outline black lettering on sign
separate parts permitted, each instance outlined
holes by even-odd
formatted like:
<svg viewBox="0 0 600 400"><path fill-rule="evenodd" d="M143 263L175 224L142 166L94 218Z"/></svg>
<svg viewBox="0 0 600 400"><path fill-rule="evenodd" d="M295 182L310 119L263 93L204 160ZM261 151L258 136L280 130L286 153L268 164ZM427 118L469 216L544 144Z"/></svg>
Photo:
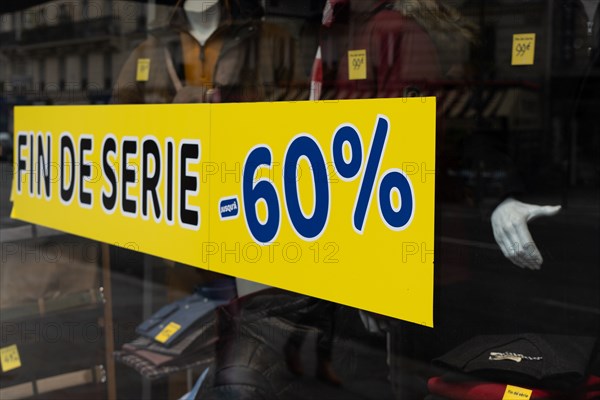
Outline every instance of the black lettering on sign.
<svg viewBox="0 0 600 400"><path fill-rule="evenodd" d="M189 204L189 196L197 196L199 193L199 173L189 171L189 164L198 164L200 161L200 141L196 140L182 140L180 144L180 160L179 183L179 222L183 227L194 230L198 230L200 226L200 208Z"/></svg>
<svg viewBox="0 0 600 400"><path fill-rule="evenodd" d="M102 173L106 180L110 188L110 192L102 188L102 206L106 212L110 214L114 212L117 199L117 180L115 166L110 163L109 156L112 154L116 156L116 145L117 147L116 139L113 135L105 136L102 146Z"/></svg>
<svg viewBox="0 0 600 400"><path fill-rule="evenodd" d="M530 50L531 46L531 43L523 44L524 43L520 43L516 45L516 50L519 57L523 56L526 52Z"/></svg>
<svg viewBox="0 0 600 400"><path fill-rule="evenodd" d="M136 217L137 215L137 197L129 195L128 188L137 182L137 166L129 160L138 154L138 139L135 137L124 138L122 142L121 175L121 201L122 211L125 216Z"/></svg>
<svg viewBox="0 0 600 400"><path fill-rule="evenodd" d="M352 61L352 65L354 69L355 70L359 70L362 66L364 63L364 57L353 57Z"/></svg>
<svg viewBox="0 0 600 400"><path fill-rule="evenodd" d="M42 197L41 183L44 182L44 191L46 199L50 199L51 195L50 175L51 163L51 153L52 151L51 142L52 144L51 135L48 131L46 134L46 146L44 146L44 138L42 132L39 132L37 138L37 178L37 196Z"/></svg>
<svg viewBox="0 0 600 400"><path fill-rule="evenodd" d="M34 136L33 132L30 133L29 142L29 169L30 173L29 186L29 193L32 198L34 194L34 180L35 182L34 173Z"/></svg>
<svg viewBox="0 0 600 400"><path fill-rule="evenodd" d="M141 194L142 198L142 207L141 212L144 219L148 218L148 201L150 196L152 201L154 212L155 221L160 221L161 215L161 207L158 194L158 187L161 181L161 156L159 144L156 138L152 137L147 137L143 139L142 148L142 190ZM151 173L151 167L150 158L153 158L153 170Z"/></svg>
<svg viewBox="0 0 600 400"><path fill-rule="evenodd" d="M86 154L92 153L93 143L93 138L89 135L81 135L79 141L79 205L85 208L92 208L92 194L91 190L85 188L85 181L91 177L91 167L90 163L86 162Z"/></svg>
<svg viewBox="0 0 600 400"><path fill-rule="evenodd" d="M23 173L26 169L27 165L26 166L26 161L22 156L22 148L27 145L27 132L22 131L17 134L17 193L20 194L22 193Z"/></svg>
<svg viewBox="0 0 600 400"><path fill-rule="evenodd" d="M173 187L174 183L174 142L170 137L166 142L167 147L166 166L167 169L166 174L166 188L165 192L166 202L166 206L165 217L168 224L172 225L174 221L174 217L173 202L174 204L173 195L174 191Z"/></svg>
<svg viewBox="0 0 600 400"><path fill-rule="evenodd" d="M60 199L62 203L67 205L71 203L74 194L75 184L75 150L73 138L69 132L63 132L60 137L60 149L59 153L60 159ZM67 180L67 171L69 172L68 181ZM68 154L68 162L67 159L67 152Z"/></svg>

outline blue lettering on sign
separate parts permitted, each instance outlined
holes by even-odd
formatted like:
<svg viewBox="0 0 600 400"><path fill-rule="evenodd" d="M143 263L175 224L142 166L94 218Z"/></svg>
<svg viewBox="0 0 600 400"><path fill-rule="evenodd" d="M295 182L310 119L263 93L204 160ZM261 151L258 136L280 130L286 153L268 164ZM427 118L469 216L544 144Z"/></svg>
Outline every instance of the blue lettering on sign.
<svg viewBox="0 0 600 400"><path fill-rule="evenodd" d="M323 233L328 221L331 207L329 182L327 174L326 164L322 150L318 143L312 136L304 134L294 138L286 150L284 160L283 181L284 197L290 222L296 233L305 240L315 240ZM313 192L313 210L311 215L305 215L301 207L297 181L298 164L304 157L311 165Z"/></svg>
<svg viewBox="0 0 600 400"><path fill-rule="evenodd" d="M256 242L262 244L270 244L277 236L279 232L281 223L281 212L279 196L273 182L267 177L261 177L255 181L256 171L265 168L272 169L272 151L267 145L259 145L250 150L244 163L242 182L242 201L247 226L251 235ZM266 219L259 218L257 204L264 203L266 207Z"/></svg>
<svg viewBox="0 0 600 400"><path fill-rule="evenodd" d="M235 197L222 198L219 203L219 208L220 216L221 220L225 220L237 218L239 214L239 202L237 196L233 196Z"/></svg>
<svg viewBox="0 0 600 400"><path fill-rule="evenodd" d="M306 241L316 241L324 232L328 224L332 206L332 199L325 155L319 141L310 134L304 133L294 137L288 145L283 156L283 195L281 199L270 173L263 177L264 170L273 171L273 154L271 148L265 144L255 146L247 154L243 169L241 204L249 233L256 242L263 245L272 243L278 236L281 226L282 213L286 212L292 228L298 236ZM377 204L382 222L392 231L401 231L410 226L414 217L416 200L411 180L402 169L394 168L380 172L391 127L387 116L379 114L376 119L370 145L367 149L357 128L349 123L342 123L334 132L330 147L335 170L341 179L348 182L360 179L351 220L355 232L363 234L372 201ZM310 163L313 197L302 205L298 182L298 170L301 160ZM234 203L221 202L221 220L235 212L233 218L237 216L237 198L224 199ZM263 204L264 216L259 216L259 204ZM312 211L306 213L303 205Z"/></svg>

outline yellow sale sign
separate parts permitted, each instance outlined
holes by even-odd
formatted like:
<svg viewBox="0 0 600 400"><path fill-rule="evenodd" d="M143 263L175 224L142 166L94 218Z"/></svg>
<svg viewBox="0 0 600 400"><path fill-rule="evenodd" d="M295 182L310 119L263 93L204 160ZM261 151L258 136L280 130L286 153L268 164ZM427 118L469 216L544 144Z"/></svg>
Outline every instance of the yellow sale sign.
<svg viewBox="0 0 600 400"><path fill-rule="evenodd" d="M135 244L138 251L429 326L433 326L434 193L435 183L435 98L415 98L283 103L37 107L17 107L15 113L15 175L13 217L119 246Z"/></svg>

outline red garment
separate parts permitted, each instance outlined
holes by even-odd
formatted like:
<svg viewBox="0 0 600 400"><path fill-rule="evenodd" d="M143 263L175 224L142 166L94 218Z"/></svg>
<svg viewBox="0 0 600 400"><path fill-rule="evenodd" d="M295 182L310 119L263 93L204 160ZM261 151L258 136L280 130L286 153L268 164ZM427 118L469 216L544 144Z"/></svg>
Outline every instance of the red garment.
<svg viewBox="0 0 600 400"><path fill-rule="evenodd" d="M592 388L600 390L600 376L595 376L593 375L589 377L586 383L586 385L588 388Z"/></svg>
<svg viewBox="0 0 600 400"><path fill-rule="evenodd" d="M447 382L441 377L433 377L428 382L428 388L431 394L433 394L454 400L492 400L497 399L502 400L506 389L506 384L473 381L467 382ZM591 376L587 379L584 393L575 397L584 400L600 400L600 376ZM533 389L531 400L540 399L565 398L564 396L556 392L537 389Z"/></svg>
<svg viewBox="0 0 600 400"><path fill-rule="evenodd" d="M435 46L430 37L416 21L405 16L401 12L392 9L391 2L384 1L379 3L371 13L352 15L347 23L334 23L330 29L325 29L322 44L323 67L331 73L324 72L324 98L334 98L341 99L421 96L431 84L440 79L441 73ZM366 79L356 80L349 80L348 57L348 50L366 50Z"/></svg>
<svg viewBox="0 0 600 400"><path fill-rule="evenodd" d="M586 393L584 399L587 400L596 400L600 399L600 390L596 390L598 391L590 391Z"/></svg>
<svg viewBox="0 0 600 400"><path fill-rule="evenodd" d="M430 393L454 400L502 400L506 391L507 385L499 383L492 383L476 381L460 382L447 382L441 377L434 377L428 380L428 389ZM530 400L560 398L560 395L555 392L545 390L528 388L533 391Z"/></svg>
<svg viewBox="0 0 600 400"><path fill-rule="evenodd" d="M600 399L600 376L596 376L592 375L588 379L586 383L586 392L584 396L584 400L596 400Z"/></svg>

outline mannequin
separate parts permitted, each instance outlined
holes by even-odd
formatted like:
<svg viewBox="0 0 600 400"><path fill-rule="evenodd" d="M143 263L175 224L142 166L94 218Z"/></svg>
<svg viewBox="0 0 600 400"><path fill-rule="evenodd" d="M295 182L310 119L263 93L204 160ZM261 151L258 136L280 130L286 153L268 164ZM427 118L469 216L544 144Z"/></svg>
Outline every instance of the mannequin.
<svg viewBox="0 0 600 400"><path fill-rule="evenodd" d="M261 20L262 10L259 0L189 0L177 2L169 25L151 32L146 40L133 50L122 69L113 91L113 102L125 104L228 102L293 101L308 99L309 90L308 80L296 72L296 45L288 30L283 27ZM302 323L306 321L302 314L317 307L317 300L276 290L262 290L268 287L240 279L237 286L239 299L231 303L231 309L217 315L220 338L217 348L215 374L218 378L214 386L206 385L206 399L240 398L250 399L254 390L268 390L272 384L285 389L288 385L288 379L276 379L267 386L259 375L265 359L289 378L280 346L274 348L269 336L261 330L266 327L282 330L281 337L286 337L296 330L296 324L281 324L288 316ZM145 75L139 73L140 60L149 66ZM252 384L240 379L250 373L254 376ZM199 280L191 278L184 282L188 286L197 285ZM203 271L181 266L181 270L194 272ZM269 314L274 307L282 314ZM257 291L262 291L254 296L244 296ZM273 318L272 324L268 324L267 318ZM189 288L180 288L183 293ZM283 312L282 306L290 311Z"/></svg>
<svg viewBox="0 0 600 400"><path fill-rule="evenodd" d="M542 206L523 203L510 197L499 204L492 214L491 221L495 239L505 257L519 267L526 268L533 270L539 270L543 262L543 258L532 237L529 231L527 223L537 218L545 216L555 216L560 210L562 206Z"/></svg>
<svg viewBox="0 0 600 400"><path fill-rule="evenodd" d="M288 31L280 26L260 21L262 10L258 1L194 0L179 0L168 25L150 32L148 39L134 49L121 71L113 92L113 103L134 104L227 102L298 100L304 95L308 96L308 82L298 81L296 87L306 86L306 91L290 90L292 79L298 77L294 74L295 56L295 43ZM140 60L149 60L149 74L141 77L137 74L137 67Z"/></svg>
<svg viewBox="0 0 600 400"><path fill-rule="evenodd" d="M323 57L323 91L325 99L401 97L411 92L419 96L433 95L437 82L444 80L445 75L439 61L437 48L425 28L427 24L415 17L435 18L432 23L454 40L465 35L466 28L459 23L458 13L441 5L445 2L430 0L418 2L364 0L329 0L330 9L337 6L340 19L336 24L335 15L324 18L325 29L321 48ZM453 305L464 299L460 294L469 292L476 280L471 278L468 270L461 276L463 259L459 261L444 259L440 262L443 252L436 248L438 301L436 330L428 330L398 321L393 321L361 311L359 315L366 329L373 333L387 334L390 375L399 398L412 398L402 387L404 369L402 365L403 357L431 360L447 347L461 340L462 330L456 323L462 316L456 316ZM495 239L504 256L519 267L534 270L540 269L543 259L529 232L527 223L539 217L557 215L561 206L541 206L523 203L510 196L520 192L517 182L507 179L490 220ZM365 50L367 70L366 79L350 80L347 51L359 49ZM444 176L445 166L455 154L444 153L442 144L439 156L440 176ZM461 227L439 224L435 235L443 235L442 230L461 233ZM464 265L471 261L476 265L478 260L471 260L466 255ZM350 18L344 18L348 13L347 5L350 5ZM518 272L508 270L507 275L514 275ZM435 199L438 204L443 195ZM438 194L445 194L441 188ZM437 187L444 188L443 182ZM438 132L440 138L446 136ZM441 278L451 278L446 282Z"/></svg>
<svg viewBox="0 0 600 400"><path fill-rule="evenodd" d="M526 204L512 198L507 198L494 210L491 220L495 238L504 255L517 265L521 267L538 270L541 266L543 259L528 230L527 223L541 216L554 216L560 211L561 206L541 206ZM580 0L587 18L587 36L591 37L594 30L594 18L597 12L600 0ZM591 47L587 50L592 52Z"/></svg>
<svg viewBox="0 0 600 400"><path fill-rule="evenodd" d="M221 13L219 4L219 0L186 0L183 7L191 28L189 33L196 39L202 48L204 47L213 34L219 27L221 18ZM261 290L269 288L269 286L246 280L240 278L236 278L236 283L238 296L243 296L257 292Z"/></svg>
<svg viewBox="0 0 600 400"><path fill-rule="evenodd" d="M588 25L588 35L591 36L593 31L594 19L595 14L599 4L600 4L600 0L580 0L583 6L588 20L587 27Z"/></svg>
<svg viewBox="0 0 600 400"><path fill-rule="evenodd" d="M184 103L279 100L301 100L293 96L308 94L308 82L295 81L306 86L306 92L289 90L294 75L295 55L294 42L287 31L277 26L262 22L256 17L259 12L258 1L255 6L248 2L242 7L239 2L228 2L224 0L180 0L174 10L169 27L152 33L149 38L134 50L122 69L113 92L113 103ZM238 288L240 297L269 287L244 280L238 280ZM141 81L136 74L137 63L143 59L150 59L150 70L148 79ZM222 50L227 47L226 55Z"/></svg>
<svg viewBox="0 0 600 400"><path fill-rule="evenodd" d="M530 234L527 223L539 217L556 215L560 210L561 206L540 206L523 203L512 197L508 197L493 210L491 224L495 239L504 256L517 266L538 271L544 260ZM420 53L408 50L410 46L406 45L406 54L395 53L398 58L394 60L397 70L385 70L382 74L380 82L371 83L376 87L369 87L369 83L348 83L343 73L336 78L342 84L336 91L346 94L353 92L352 97L392 97L403 96L401 88L411 81L434 82L440 78L441 72L437 67L436 49L430 45L432 41L417 33L413 33L414 28L409 28L406 36L413 46L421 47L429 49ZM353 16L355 29L360 29L372 12L384 2L377 0L328 0L329 7L349 5ZM425 15L430 14L439 7L433 0L419 3L399 1L395 1L394 7L383 6L384 11L393 8L408 11L410 15L417 14L421 11ZM449 15L448 27L465 34L467 29L451 21L459 16L453 9L444 9ZM600 0L582 0L589 16L593 14ZM365 48L371 45L352 43L349 47ZM340 65L338 73L347 68ZM391 25L384 19L383 24ZM408 63L402 59L411 59ZM422 10L414 9L421 6ZM426 21L420 21L422 25ZM390 57L395 54L391 52ZM423 87L425 93L427 88Z"/></svg>
<svg viewBox="0 0 600 400"><path fill-rule="evenodd" d="M204 0L200 1L196 0L186 0L184 4L184 9L191 27L190 34L198 41L201 46L205 46L206 42L219 26L221 15L219 5L219 0Z"/></svg>

